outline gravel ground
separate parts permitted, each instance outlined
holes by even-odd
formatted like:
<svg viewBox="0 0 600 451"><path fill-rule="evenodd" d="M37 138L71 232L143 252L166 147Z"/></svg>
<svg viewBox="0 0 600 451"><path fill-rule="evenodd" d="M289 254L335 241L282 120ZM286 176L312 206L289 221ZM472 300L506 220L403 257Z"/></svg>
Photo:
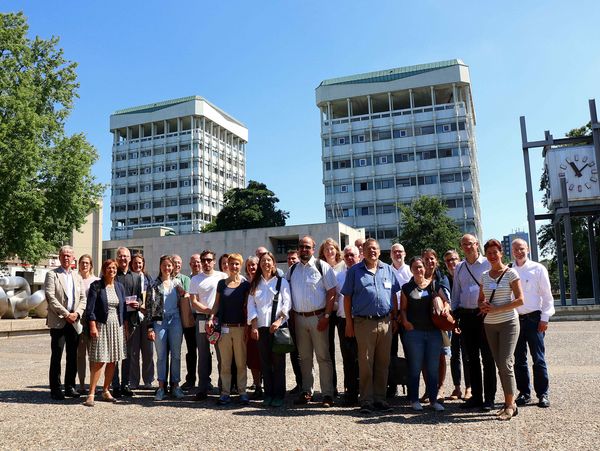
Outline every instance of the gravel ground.
<svg viewBox="0 0 600 451"><path fill-rule="evenodd" d="M600 322L562 322L551 324L546 341L551 381L551 409L541 409L533 405L520 409L519 415L508 422L498 422L491 413L464 411L458 408L460 401L447 401L444 414L429 410L416 414L409 410L403 396L394 399L392 412L362 416L354 409L339 407L324 409L317 404L293 408L291 397L282 409L265 409L255 401L248 408L235 405L219 409L214 405L215 398L197 404L191 395L180 401L168 399L160 403L152 402L153 392L140 390L134 399L114 405L98 402L93 409L81 405L82 400L51 401L47 384L50 344L49 335L0 339L0 449L192 449L445 449L600 449L600 391L593 388L600 386ZM292 387L293 375L288 363L288 389ZM341 358L338 358L338 375L342 375ZM446 386L451 387L449 371ZM496 401L500 402L500 386Z"/></svg>

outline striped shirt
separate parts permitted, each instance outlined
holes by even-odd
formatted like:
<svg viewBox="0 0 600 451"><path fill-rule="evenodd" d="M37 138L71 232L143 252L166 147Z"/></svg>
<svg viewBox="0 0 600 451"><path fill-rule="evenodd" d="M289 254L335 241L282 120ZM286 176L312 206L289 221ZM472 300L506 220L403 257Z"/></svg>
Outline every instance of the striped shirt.
<svg viewBox="0 0 600 451"><path fill-rule="evenodd" d="M508 304L512 302L512 294L511 283L516 280L520 280L518 273L510 267L503 276L498 285L497 281L499 277L495 279L489 276L489 271L486 271L482 274L481 281L485 298L488 302L495 287L496 289L491 305L496 306L500 306ZM515 308L510 310L501 312L490 312L485 316L484 323L489 324L497 324L512 320L518 316Z"/></svg>

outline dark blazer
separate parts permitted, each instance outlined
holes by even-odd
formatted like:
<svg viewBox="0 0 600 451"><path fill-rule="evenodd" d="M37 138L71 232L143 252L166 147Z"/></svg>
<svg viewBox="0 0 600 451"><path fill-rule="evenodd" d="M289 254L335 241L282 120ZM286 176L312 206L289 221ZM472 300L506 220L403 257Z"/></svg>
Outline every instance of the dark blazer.
<svg viewBox="0 0 600 451"><path fill-rule="evenodd" d="M91 283L88 294L86 312L87 321L96 321L102 323L106 323L108 315L108 302L106 288L104 281L101 279ZM119 304L117 308L117 312L120 325L123 325L126 310L125 305L125 289L123 285L116 280L115 279L114 284L116 293L119 299Z"/></svg>

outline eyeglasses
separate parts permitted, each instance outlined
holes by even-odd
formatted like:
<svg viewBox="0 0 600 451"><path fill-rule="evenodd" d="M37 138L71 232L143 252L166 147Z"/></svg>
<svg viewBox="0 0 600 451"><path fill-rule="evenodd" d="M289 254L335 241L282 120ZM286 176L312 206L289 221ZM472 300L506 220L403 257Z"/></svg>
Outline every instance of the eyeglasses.
<svg viewBox="0 0 600 451"><path fill-rule="evenodd" d="M215 259L209 258L203 258L200 260L204 263L209 263L213 261Z"/></svg>
<svg viewBox="0 0 600 451"><path fill-rule="evenodd" d="M452 257L454 258L449 258L444 261L447 263L454 261L458 261L460 259L456 257Z"/></svg>

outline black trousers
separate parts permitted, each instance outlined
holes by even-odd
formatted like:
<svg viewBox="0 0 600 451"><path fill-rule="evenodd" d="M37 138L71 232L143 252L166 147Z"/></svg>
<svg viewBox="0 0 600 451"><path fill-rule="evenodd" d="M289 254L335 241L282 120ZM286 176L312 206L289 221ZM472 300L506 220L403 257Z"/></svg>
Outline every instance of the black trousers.
<svg viewBox="0 0 600 451"><path fill-rule="evenodd" d="M189 385L194 386L196 381L197 363L197 347L196 340L195 325L187 328L183 328L183 332L186 345L187 349L187 352L185 356L187 372L185 378L185 382ZM199 381L199 375L198 378Z"/></svg>
<svg viewBox="0 0 600 451"><path fill-rule="evenodd" d="M125 320L129 329L129 334L125 337L126 345L126 358L120 362L116 362L112 383L113 390L122 388L129 385L129 377L131 362L130 357L132 353L132 348L133 342L131 338L134 334L137 328L141 326L137 311L132 312L127 312L125 316Z"/></svg>
<svg viewBox="0 0 600 451"><path fill-rule="evenodd" d="M335 338L338 320L337 314L333 311L330 315L329 322L328 339L329 337L329 352L332 363L333 373L332 371L333 381L334 394L337 393L337 375L335 359Z"/></svg>
<svg viewBox="0 0 600 451"><path fill-rule="evenodd" d="M346 318L337 317L338 334L343 362L344 380L344 390L346 395L352 397L358 397L359 381L358 355L356 337L345 337Z"/></svg>
<svg viewBox="0 0 600 451"><path fill-rule="evenodd" d="M488 344L483 325L483 316L478 315L478 309L472 310L460 309L460 325L469 361L469 370L473 402L482 402L484 401L493 402L495 398L497 381L495 363ZM483 379L482 376L482 365L483 367Z"/></svg>
<svg viewBox="0 0 600 451"><path fill-rule="evenodd" d="M63 351L66 347L66 364L64 384L65 387L74 387L76 378L77 368L77 349L79 340L79 336L71 324L66 324L63 328L57 329L50 329L51 343L51 354L49 374L49 384L52 392L56 392L60 390L61 386L61 363Z"/></svg>
<svg viewBox="0 0 600 451"><path fill-rule="evenodd" d="M286 358L285 354L272 353L272 344L273 336L269 331L269 327L259 327L259 335L258 348L260 361L261 371L264 383L264 397L283 399L285 395L285 389L286 385L285 376L285 364Z"/></svg>
<svg viewBox="0 0 600 451"><path fill-rule="evenodd" d="M296 346L295 350L290 353L290 359L295 377L296 385L302 389L302 375L300 365L299 353ZM294 341L294 343L297 343L296 338L294 322L293 316L288 322L288 324L292 338Z"/></svg>
<svg viewBox="0 0 600 451"><path fill-rule="evenodd" d="M462 371L464 374L464 378L466 389L471 387L469 368L469 360L464 341L463 334L452 333L451 342L451 357L450 361L451 373L454 386L460 386L462 381L461 372L461 362L462 364Z"/></svg>

